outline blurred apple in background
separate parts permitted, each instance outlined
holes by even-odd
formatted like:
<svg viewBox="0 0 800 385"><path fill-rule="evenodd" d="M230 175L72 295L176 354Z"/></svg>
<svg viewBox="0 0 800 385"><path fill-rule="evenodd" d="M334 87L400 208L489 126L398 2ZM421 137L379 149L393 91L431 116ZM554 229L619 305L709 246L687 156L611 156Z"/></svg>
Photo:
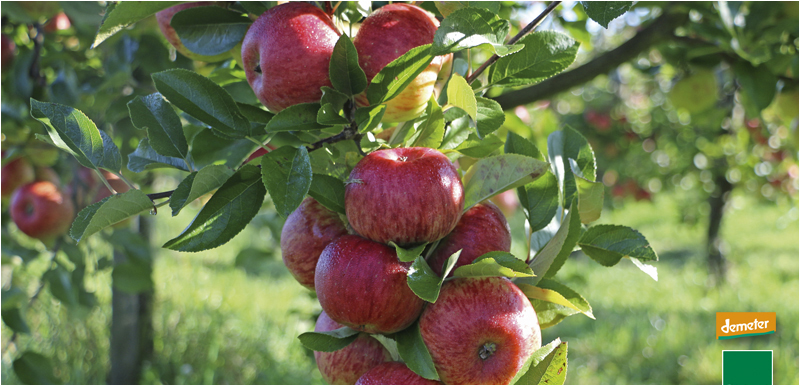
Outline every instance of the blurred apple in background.
<svg viewBox="0 0 800 385"><path fill-rule="evenodd" d="M66 233L70 229L75 212L72 201L62 193L56 185L48 181L36 181L22 186L16 190L12 196L10 210L12 219L19 229L28 236L39 239L49 247L57 237Z"/></svg>

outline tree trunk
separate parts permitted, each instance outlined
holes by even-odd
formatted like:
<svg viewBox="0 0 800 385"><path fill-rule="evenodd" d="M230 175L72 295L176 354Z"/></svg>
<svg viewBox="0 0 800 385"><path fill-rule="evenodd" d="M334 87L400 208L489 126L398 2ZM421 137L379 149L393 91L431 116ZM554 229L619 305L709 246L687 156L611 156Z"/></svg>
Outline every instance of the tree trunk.
<svg viewBox="0 0 800 385"><path fill-rule="evenodd" d="M111 368L108 378L108 385L134 385L139 383L144 361L151 358L153 351L152 304L153 291L133 294L124 292L112 287L112 311L110 351ZM150 235L151 219L142 215L139 219L139 234L149 243ZM127 262L127 258L123 252L114 251L114 266Z"/></svg>
<svg viewBox="0 0 800 385"><path fill-rule="evenodd" d="M723 241L720 235L720 231L725 207L731 191L733 187L723 175L718 175L715 179L716 188L709 198L710 211L709 216L709 222L707 236L707 241L708 263L710 272L714 277L718 285L724 282L727 268L727 263L721 247Z"/></svg>

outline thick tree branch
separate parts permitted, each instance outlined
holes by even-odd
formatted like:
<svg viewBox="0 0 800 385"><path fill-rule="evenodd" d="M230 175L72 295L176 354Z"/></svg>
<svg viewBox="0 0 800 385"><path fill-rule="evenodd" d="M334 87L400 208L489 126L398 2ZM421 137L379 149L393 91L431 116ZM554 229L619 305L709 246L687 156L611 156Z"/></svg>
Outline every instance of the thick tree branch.
<svg viewBox="0 0 800 385"><path fill-rule="evenodd" d="M673 36L674 29L688 20L688 13L672 13L665 9L665 13L639 32L632 38L615 49L605 53L585 64L573 70L559 74L536 85L526 88L506 93L494 98L501 106L505 110L547 98L587 82L599 75L607 73L622 64L633 59L641 53L656 44Z"/></svg>

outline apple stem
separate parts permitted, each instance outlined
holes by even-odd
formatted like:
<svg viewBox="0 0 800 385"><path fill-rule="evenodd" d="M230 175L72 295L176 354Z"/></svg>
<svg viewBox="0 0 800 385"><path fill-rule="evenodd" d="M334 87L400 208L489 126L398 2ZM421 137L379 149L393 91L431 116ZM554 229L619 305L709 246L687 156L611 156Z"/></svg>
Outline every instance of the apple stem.
<svg viewBox="0 0 800 385"><path fill-rule="evenodd" d="M99 176L99 180L107 187L112 194L117 194L116 190L112 187L105 177L100 171L98 168L93 169L97 174Z"/></svg>
<svg viewBox="0 0 800 385"><path fill-rule="evenodd" d="M550 3L546 9L532 21L522 29L519 33L509 40L507 44L510 45L514 44L538 26L562 1L555 1ZM471 84L483 72L491 65L499 59L498 55L494 54L475 71L466 78L467 83Z"/></svg>
<svg viewBox="0 0 800 385"><path fill-rule="evenodd" d="M247 136L246 138L249 140L253 142L263 149L268 153L272 151L266 147L266 144L262 143L254 138Z"/></svg>

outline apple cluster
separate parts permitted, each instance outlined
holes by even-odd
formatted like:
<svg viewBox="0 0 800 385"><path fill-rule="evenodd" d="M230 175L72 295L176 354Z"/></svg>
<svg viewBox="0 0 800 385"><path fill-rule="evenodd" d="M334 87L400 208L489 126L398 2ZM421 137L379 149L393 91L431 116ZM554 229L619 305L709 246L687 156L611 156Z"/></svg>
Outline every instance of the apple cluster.
<svg viewBox="0 0 800 385"><path fill-rule="evenodd" d="M62 184L60 177L53 169L45 165L37 164L43 161L29 156L11 158L2 168L1 190L3 207L8 207L11 218L20 231L30 237L40 240L46 245L51 246L57 238L63 236L69 229L77 211L88 205L99 201L111 195L110 191L102 184L94 171L82 167L76 170L70 183ZM102 173L108 183L118 192L126 192L130 187L115 175L103 169ZM2 157L7 158L4 151Z"/></svg>
<svg viewBox="0 0 800 385"><path fill-rule="evenodd" d="M353 343L336 352L314 352L321 374L330 384L416 384L439 383L419 377L402 363L394 362L385 347L370 334L391 335L417 323L443 384L507 384L525 361L542 344L538 321L531 303L515 284L505 278L447 278L437 301L427 304L410 289L407 282L411 263L399 261L396 246L407 248L427 244L427 260L433 270L441 276L444 264L451 255L461 250L455 266L467 265L488 251L510 251L511 240L509 226L502 212L488 200L464 211L464 188L454 164L438 150L421 147L376 150L360 160L351 172L345 190L345 218L309 197L288 217L281 234L281 248L285 265L300 284L316 292L323 311L314 330L325 333L345 326L362 332Z"/></svg>

